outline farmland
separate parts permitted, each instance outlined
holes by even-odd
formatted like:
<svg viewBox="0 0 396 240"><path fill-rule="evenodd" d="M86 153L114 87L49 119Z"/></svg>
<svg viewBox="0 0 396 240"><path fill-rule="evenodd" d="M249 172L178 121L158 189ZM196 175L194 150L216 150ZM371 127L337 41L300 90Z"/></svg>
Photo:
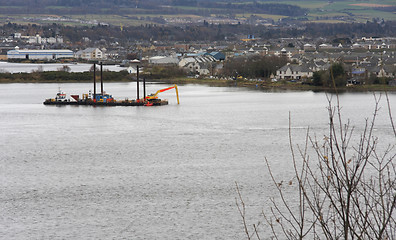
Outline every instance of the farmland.
<svg viewBox="0 0 396 240"><path fill-rule="evenodd" d="M41 6L33 7L28 5L24 6L0 6L0 24L11 22L21 24L48 24L55 23L70 26L86 26L100 24L106 24L120 26L135 26L151 24L161 25L172 24L193 24L205 22L216 24L236 23L263 24L284 19L292 19L307 22L332 22L336 23L343 22L365 22L374 19L395 21L396 17L396 4L394 0L364 1L323 1L319 0L299 1L283 0L277 1L270 0L254 2L242 1L237 3L215 2L208 2L204 4L199 1L195 4L156 5L150 9L150 5L134 6L91 7L61 6ZM252 22L252 16L256 21Z"/></svg>

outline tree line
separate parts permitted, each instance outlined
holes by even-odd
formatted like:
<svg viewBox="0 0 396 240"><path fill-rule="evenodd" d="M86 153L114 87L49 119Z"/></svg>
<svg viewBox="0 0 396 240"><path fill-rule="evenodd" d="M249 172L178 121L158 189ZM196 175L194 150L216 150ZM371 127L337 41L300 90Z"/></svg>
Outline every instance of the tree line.
<svg viewBox="0 0 396 240"><path fill-rule="evenodd" d="M223 67L222 74L226 76L235 76L239 75L248 78L269 78L272 74L275 75L277 70L278 69L286 64L288 61L286 57L266 56L262 56L257 55L250 57L238 57L230 59L225 62Z"/></svg>
<svg viewBox="0 0 396 240"><path fill-rule="evenodd" d="M49 37L57 35L62 35L65 39L74 42L80 41L84 36L94 41L102 39L111 41L118 38L119 42L138 41L148 41L152 40L161 41L174 41L191 42L202 41L206 42L223 41L226 36L229 41L239 40L241 35L253 34L258 38L265 39L284 38L289 37L304 36L313 38L317 36L336 38L353 38L356 36L368 35L382 37L386 36L391 37L396 37L396 21L390 22L380 22L326 24L310 23L300 25L298 27L281 27L261 26L238 24L220 24L216 25L207 23L194 25L182 26L171 26L151 24L124 27L122 31L118 26L105 26L101 25L93 26L67 26L59 24L43 25L30 24L25 26L11 23L5 24L0 28L3 34L13 35L16 31L23 34L34 35L37 33L44 33L43 37Z"/></svg>

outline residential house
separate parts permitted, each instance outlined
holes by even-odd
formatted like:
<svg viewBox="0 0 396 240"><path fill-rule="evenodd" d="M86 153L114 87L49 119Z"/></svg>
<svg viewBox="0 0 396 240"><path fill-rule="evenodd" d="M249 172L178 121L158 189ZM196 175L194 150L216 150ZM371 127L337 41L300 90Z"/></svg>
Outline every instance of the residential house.
<svg viewBox="0 0 396 240"><path fill-rule="evenodd" d="M186 69L187 69L190 73L202 75L209 75L210 73L209 64L197 62L190 62L183 68Z"/></svg>
<svg viewBox="0 0 396 240"><path fill-rule="evenodd" d="M293 64L287 63L286 65L277 70L276 75L277 79L294 80L298 80L304 78L309 78L313 76L313 71L311 70L306 66L297 64Z"/></svg>
<svg viewBox="0 0 396 240"><path fill-rule="evenodd" d="M102 51L98 48L86 48L88 49L78 51L76 54L76 58L79 58L87 60L99 60L104 59L104 55Z"/></svg>
<svg viewBox="0 0 396 240"><path fill-rule="evenodd" d="M180 68L184 68L185 67L190 63L196 62L195 58L193 57L184 57L186 58L182 58L179 62L179 64L178 64Z"/></svg>
<svg viewBox="0 0 396 240"><path fill-rule="evenodd" d="M184 69L184 70L193 74L205 75L212 74L216 71L218 70L218 66L217 62L219 62L214 56L210 55L198 55L200 56L182 58L179 63L179 67Z"/></svg>
<svg viewBox="0 0 396 240"><path fill-rule="evenodd" d="M36 36L29 36L29 38L28 43L31 44L41 44L42 41L41 36L37 34Z"/></svg>
<svg viewBox="0 0 396 240"><path fill-rule="evenodd" d="M275 55L275 56L286 57L290 59L292 58L293 54L299 53L299 51L295 49L291 48L285 49L287 48L284 48L280 49L269 52L271 53Z"/></svg>
<svg viewBox="0 0 396 240"><path fill-rule="evenodd" d="M323 50L327 50L335 48L333 46L329 44L324 43L319 45L319 49Z"/></svg>
<svg viewBox="0 0 396 240"><path fill-rule="evenodd" d="M118 59L119 57L119 51L115 50L110 50L112 51L109 51L105 53L106 59Z"/></svg>
<svg viewBox="0 0 396 240"><path fill-rule="evenodd" d="M391 65L385 65L383 66L377 66L373 67L369 70L371 74L375 74L378 77L392 78L396 76L396 67Z"/></svg>
<svg viewBox="0 0 396 240"><path fill-rule="evenodd" d="M329 62L325 62L325 61L320 60L318 61L314 61L314 63L312 67L310 69L314 71L318 71L327 70L330 68L331 64Z"/></svg>
<svg viewBox="0 0 396 240"><path fill-rule="evenodd" d="M315 51L316 49L316 47L308 43L306 43L305 45L304 43L303 49L306 51Z"/></svg>

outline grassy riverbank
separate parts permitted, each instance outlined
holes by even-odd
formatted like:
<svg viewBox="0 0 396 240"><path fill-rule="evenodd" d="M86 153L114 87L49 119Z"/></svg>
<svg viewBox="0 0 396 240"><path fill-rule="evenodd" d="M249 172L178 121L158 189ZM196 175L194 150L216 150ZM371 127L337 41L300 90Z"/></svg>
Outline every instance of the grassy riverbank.
<svg viewBox="0 0 396 240"><path fill-rule="evenodd" d="M316 86L304 84L300 82L278 81L280 82L261 81L261 82L238 80L239 81L231 80L210 79L182 78L175 78L170 80L169 79L163 80L165 79L158 80L156 81L172 84L203 84L211 86L232 86L245 87L259 89L273 89L284 90L321 91L326 91L331 92L335 89L331 87ZM341 87L337 87L337 91L396 91L396 86L392 86L380 84L371 84L369 85L357 85Z"/></svg>
<svg viewBox="0 0 396 240"><path fill-rule="evenodd" d="M20 73L0 73L0 83L56 83L61 82L66 83L85 82L89 82L93 81L93 73L91 72L72 73L63 71L50 71L46 72ZM109 82L123 82L132 80L131 76L125 71L118 72L104 71L103 76L104 81ZM100 79L100 74L101 73L97 72L97 79Z"/></svg>
<svg viewBox="0 0 396 240"><path fill-rule="evenodd" d="M315 91L333 91L333 88L318 86L307 85L299 82L279 81L280 82L260 81L261 82L242 80L229 80L205 78L187 78L183 77L160 79L153 79L149 76L141 75L141 80L144 76L149 81L173 84L203 84L211 86L232 86L245 87L259 89L297 90L302 90L306 91L310 90ZM73 73L58 71L53 72L13 73L0 73L0 83L68 83L89 82L93 81L93 72ZM340 91L396 91L396 87L382 84L374 84L370 85L357 85L346 87L336 88ZM121 82L136 81L136 78L129 75L126 71L116 72L105 71L103 74L103 78L105 82ZM100 81L100 73L97 73L97 80Z"/></svg>

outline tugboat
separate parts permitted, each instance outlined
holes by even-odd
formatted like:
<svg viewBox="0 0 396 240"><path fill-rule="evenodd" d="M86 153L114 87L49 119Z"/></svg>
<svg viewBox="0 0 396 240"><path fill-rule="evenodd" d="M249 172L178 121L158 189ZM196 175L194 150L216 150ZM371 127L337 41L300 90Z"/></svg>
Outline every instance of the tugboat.
<svg viewBox="0 0 396 240"><path fill-rule="evenodd" d="M46 99L44 103L46 103L47 101L47 103L51 102L52 103L67 102L69 101L66 97L66 93L62 91L60 87L59 88L59 89L57 93L55 98Z"/></svg>

